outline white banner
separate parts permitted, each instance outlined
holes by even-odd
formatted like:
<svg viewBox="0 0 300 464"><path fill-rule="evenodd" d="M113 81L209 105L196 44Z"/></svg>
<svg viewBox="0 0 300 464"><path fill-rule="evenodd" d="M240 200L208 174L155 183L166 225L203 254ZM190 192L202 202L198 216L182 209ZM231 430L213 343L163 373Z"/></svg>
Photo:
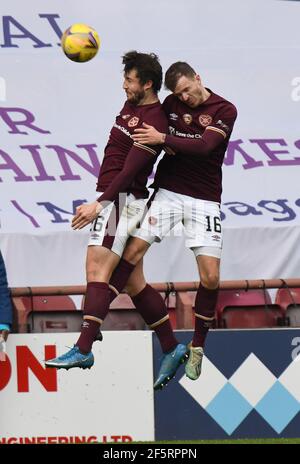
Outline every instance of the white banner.
<svg viewBox="0 0 300 464"><path fill-rule="evenodd" d="M77 339L78 333L56 334L47 334L10 335L6 345L7 355L3 361L3 352L0 361L0 398L1 404L0 427L0 444L9 443L55 443L151 441L154 437L153 375L152 356L152 332L129 331L113 332L105 331L105 343L94 343L93 350L96 364L90 369L83 370L77 368L68 370L45 369L43 360L64 353Z"/></svg>
<svg viewBox="0 0 300 464"><path fill-rule="evenodd" d="M225 158L222 207L225 236L222 270L222 278L296 277L300 275L299 243L300 237L300 197L299 186L300 146L299 121L300 109L299 28L300 2L268 0L227 1L215 0L208 3L190 0L184 3L177 0L142 5L138 0L107 2L90 1L86 10L79 1L45 1L29 0L23 4L16 0L3 0L0 34L0 180L1 248L7 263L10 286L33 285L80 284L84 282L84 264L87 232L71 232L70 222L76 206L82 202L94 199L96 182L110 128L124 101L121 55L128 50L153 51L159 55L164 71L173 61L186 60L200 73L204 84L236 105L239 114ZM168 240L151 251L146 261L147 276L150 281L171 280L189 280L197 278L193 257L184 248L184 237ZM58 45L61 32L75 22L86 22L98 30L102 43L98 56L88 63L73 63L65 57ZM158 264L163 253L169 257L164 266ZM160 95L162 101L167 94L164 89Z"/></svg>

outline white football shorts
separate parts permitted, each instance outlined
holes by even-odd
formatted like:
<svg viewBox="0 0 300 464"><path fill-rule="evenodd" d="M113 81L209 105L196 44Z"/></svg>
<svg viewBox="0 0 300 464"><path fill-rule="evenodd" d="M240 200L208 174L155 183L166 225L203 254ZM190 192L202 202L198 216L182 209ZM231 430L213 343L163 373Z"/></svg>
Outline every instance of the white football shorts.
<svg viewBox="0 0 300 464"><path fill-rule="evenodd" d="M140 228L135 230L131 235L139 238L151 244L156 241L159 242L166 236L177 236L183 231L181 229L175 233L170 232L180 223L182 224L186 238L186 246L194 251L195 255L205 255L220 258L222 247L222 231L220 215L220 203L198 199L164 189L159 189L155 195L150 207L143 220Z"/></svg>
<svg viewBox="0 0 300 464"><path fill-rule="evenodd" d="M88 241L88 246L98 245L106 247L121 257L127 242L128 238L132 235L142 219L147 201L147 199L136 199L132 193L126 196L125 204L120 212L118 206L113 202L103 209L91 225L89 243ZM98 193L97 198L102 194Z"/></svg>

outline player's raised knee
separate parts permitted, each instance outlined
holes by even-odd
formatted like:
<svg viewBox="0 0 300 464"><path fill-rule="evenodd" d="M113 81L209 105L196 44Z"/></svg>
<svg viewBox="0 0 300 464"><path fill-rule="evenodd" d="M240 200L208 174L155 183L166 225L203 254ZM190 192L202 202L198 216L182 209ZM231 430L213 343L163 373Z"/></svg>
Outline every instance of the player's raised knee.
<svg viewBox="0 0 300 464"><path fill-rule="evenodd" d="M211 272L212 273L208 273L202 276L201 277L201 282L203 286L209 289L216 289L219 285L219 274Z"/></svg>
<svg viewBox="0 0 300 464"><path fill-rule="evenodd" d="M130 240L123 254L123 258L127 261L133 264L137 264L142 258L147 250L148 246L149 246L145 241L135 238L131 240Z"/></svg>

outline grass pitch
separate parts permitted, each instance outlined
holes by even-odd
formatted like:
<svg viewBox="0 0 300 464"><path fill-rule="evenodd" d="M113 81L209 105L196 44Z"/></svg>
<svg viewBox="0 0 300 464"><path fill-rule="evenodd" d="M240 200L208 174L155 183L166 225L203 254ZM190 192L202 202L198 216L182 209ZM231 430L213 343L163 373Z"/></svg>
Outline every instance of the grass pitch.
<svg viewBox="0 0 300 464"><path fill-rule="evenodd" d="M267 438L263 439L261 438L259 439L245 439L225 440L227 439L221 440L195 440L187 441L189 440L181 441L167 441L145 442L134 442L140 444L144 443L153 444L173 444L171 445L178 444L300 444L300 438Z"/></svg>

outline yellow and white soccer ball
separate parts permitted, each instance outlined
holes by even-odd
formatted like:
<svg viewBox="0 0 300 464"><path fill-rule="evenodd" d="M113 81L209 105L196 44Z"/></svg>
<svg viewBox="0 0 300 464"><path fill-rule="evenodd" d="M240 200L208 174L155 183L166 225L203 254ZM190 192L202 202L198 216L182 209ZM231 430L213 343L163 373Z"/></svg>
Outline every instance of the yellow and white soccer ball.
<svg viewBox="0 0 300 464"><path fill-rule="evenodd" d="M61 41L61 45L64 52L67 57L71 60L77 62L85 62L90 60L95 57L99 49L100 45L100 39L96 30L88 25L80 23L76 23L69 27L63 34Z"/></svg>

